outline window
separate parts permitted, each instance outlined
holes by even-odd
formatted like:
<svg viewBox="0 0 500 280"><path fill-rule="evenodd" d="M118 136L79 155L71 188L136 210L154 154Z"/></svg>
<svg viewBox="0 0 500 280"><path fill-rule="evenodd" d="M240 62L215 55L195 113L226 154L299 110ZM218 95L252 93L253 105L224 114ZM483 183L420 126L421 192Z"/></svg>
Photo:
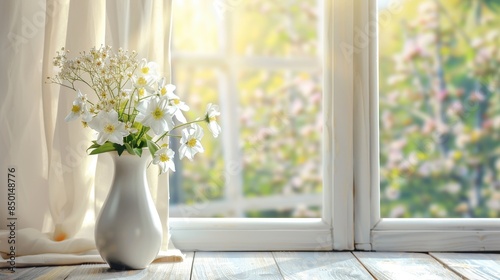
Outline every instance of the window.
<svg viewBox="0 0 500 280"><path fill-rule="evenodd" d="M488 119L496 118L496 103L493 92L497 91L498 63L495 56L481 63L481 57L499 46L496 33L500 22L494 16L498 11L498 5L489 1L437 1L409 1L379 1L378 7L373 3L355 8L354 37L362 38L354 44L353 53L355 64L355 150L355 194L362 194L355 197L355 240L357 249L428 251L494 251L499 249L500 223L495 205L496 190L492 181L496 180L495 151L495 128L488 125ZM474 47L473 37L482 37L481 44ZM476 21L489 18L489 24L483 22L479 28ZM390 54L399 64L389 58Z"/></svg>
<svg viewBox="0 0 500 280"><path fill-rule="evenodd" d="M220 142L206 143L206 157L193 163L185 162L171 179L172 212L170 216L178 216L171 220L173 242L182 249L217 250L324 250L353 248L353 235L344 229L352 228L352 147L352 106L344 106L344 101L352 99L351 86L342 76L333 78L333 68L342 69L341 61L334 62L334 50L332 37L337 33L342 40L343 21L347 16L343 15L333 18L333 1L193 1L174 1L173 44L172 52L173 80L181 95L189 97L189 91L203 92L207 102L221 103L223 133ZM347 8L340 2L335 4L338 12ZM176 27L176 17L181 17L185 24ZM332 29L332 20L337 21L336 30ZM349 205L351 214L344 211ZM198 182L209 182L209 187ZM338 226L333 226L334 215ZM198 112L205 108L192 108ZM190 100L190 104L196 104L196 100ZM205 188L197 194L197 188ZM263 141L271 136L272 141ZM295 179L295 173L302 175ZM256 217L251 219L239 217Z"/></svg>
<svg viewBox="0 0 500 280"><path fill-rule="evenodd" d="M219 202L205 203L222 207L206 216L216 216L229 209L231 214L221 215L229 218L177 218L172 220L173 238L177 246L184 249L225 250L349 250L356 248L360 250L427 251L453 251L500 250L500 220L492 218L430 218L434 208L427 207L429 203L421 210L413 212L413 218L387 218L395 207L387 200L391 193L387 172L388 155L386 145L397 130L385 130L379 124L387 109L385 68L390 67L381 55L391 49L380 51L390 40L384 38L382 26L404 14L405 5L411 8L414 1L325 1L319 14L323 17L321 28L323 58L321 63L323 76L321 109L322 121L322 169L321 214L315 218L237 218L257 213L263 217L264 209L249 210L245 197L241 197L242 184L237 199L226 193L224 189L212 197ZM237 79L250 79L257 83L262 81L260 73L271 70L265 68L276 62L287 64L280 59L262 61L239 57L238 48L233 48L228 59L224 56L187 56L177 53L173 60L187 78L198 70L229 99L235 98ZM228 166L228 160L243 158L235 152L239 144L233 135L245 135L243 126L225 123L225 130L232 135L219 150L224 160L215 166ZM206 50L217 52L220 39L214 40L196 36L206 41ZM270 77L294 75L304 69L281 70L285 75L273 68ZM413 113L409 106L411 102L407 101L404 108L396 107L388 109L398 111L401 115ZM237 8L236 2L214 2L227 4L225 21L232 16L227 12ZM230 208L220 198L239 201L241 208ZM449 6L455 1L430 1L435 4ZM207 63L216 63L221 70L206 69ZM240 92L232 105L243 101L245 95ZM481 8L496 7L491 1L484 1ZM245 171L235 172L241 183ZM220 21L208 28L217 29ZM252 65L251 69L243 69L244 64ZM274 211L276 217L285 212ZM444 182L436 181L439 189ZM235 60L238 69L231 68ZM457 66L455 72L464 70ZM202 213L208 207L197 210ZM398 43L401 51L404 44ZM227 105L230 111L236 108ZM204 206L196 203L192 207ZM378 6L385 7L378 12ZM215 95L207 95L215 99Z"/></svg>

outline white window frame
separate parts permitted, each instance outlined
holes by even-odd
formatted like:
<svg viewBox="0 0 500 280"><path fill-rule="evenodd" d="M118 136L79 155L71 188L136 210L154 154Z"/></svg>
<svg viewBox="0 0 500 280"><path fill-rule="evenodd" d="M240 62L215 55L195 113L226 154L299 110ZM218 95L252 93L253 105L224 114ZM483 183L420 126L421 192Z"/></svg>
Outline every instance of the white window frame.
<svg viewBox="0 0 500 280"><path fill-rule="evenodd" d="M476 218L460 218L452 219L430 218L426 219L380 218L379 152L379 140L378 129L379 123L378 100L378 17L376 1L364 0L356 0L354 6L354 29L360 31L353 35L360 40L354 40L353 56L354 68L353 82L354 86L354 138L355 142L354 155L354 192L357 194L355 198L355 248L359 250L398 251L500 251L500 219Z"/></svg>
<svg viewBox="0 0 500 280"><path fill-rule="evenodd" d="M325 0L323 10L324 22L323 35L323 71L324 75L323 96L323 194L322 217L310 219L278 218L171 218L170 223L173 242L177 248L185 250L221 250L225 251L254 250L354 250L353 151L353 95L352 58L342 55L342 45L334 42L353 43L353 5L352 1Z"/></svg>

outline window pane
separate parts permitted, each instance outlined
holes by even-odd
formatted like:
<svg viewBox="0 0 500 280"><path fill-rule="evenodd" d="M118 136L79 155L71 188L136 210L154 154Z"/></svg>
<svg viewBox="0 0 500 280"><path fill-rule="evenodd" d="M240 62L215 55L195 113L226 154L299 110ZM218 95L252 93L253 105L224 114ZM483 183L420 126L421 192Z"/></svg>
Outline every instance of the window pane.
<svg viewBox="0 0 500 280"><path fill-rule="evenodd" d="M196 155L192 162L184 158L181 162L176 156L175 163L177 168L176 172L170 172L170 193L171 203L175 205L180 203L190 205L223 199L224 189L224 163L222 151L222 141L221 137L213 138L209 130L204 126L205 130L205 134L202 140L202 144L205 150L203 154ZM212 69L202 68L194 66L181 65L175 65L174 78L176 86L176 91L190 107L190 111L186 112L185 115L188 120L193 120L205 112L208 103L219 103L217 90L218 86L217 72ZM198 215L201 209L190 207L183 209L182 215ZM171 137L170 144L173 148L179 145L179 139ZM173 216L177 215L175 212Z"/></svg>
<svg viewBox="0 0 500 280"><path fill-rule="evenodd" d="M217 32L217 14L213 7L214 1L198 0L175 0L173 4L172 23L173 21L172 34L172 51L199 53L216 53L219 49L219 35Z"/></svg>
<svg viewBox="0 0 500 280"><path fill-rule="evenodd" d="M208 102L220 104L222 133L215 141L206 129L203 144L206 152L197 155L193 161L184 160L176 162L177 172L170 174L171 216L206 217L321 217L322 170L321 153L322 121L321 102L322 96L321 81L322 71L317 47L320 43L319 33L318 0L298 1L219 1L182 0L173 2L174 17L173 22L172 78L177 87L176 93L189 104L194 115L205 112L205 107ZM179 141L171 138L171 146ZM273 56L269 60L263 56Z"/></svg>
<svg viewBox="0 0 500 280"><path fill-rule="evenodd" d="M318 30L318 5L316 0L284 0L276 1L260 0L246 1L235 1L240 4L234 7L230 15L237 20L237 24L233 28L233 35L235 38L235 51L241 55L276 56L315 56L318 52L317 48Z"/></svg>
<svg viewBox="0 0 500 280"><path fill-rule="evenodd" d="M456 0L426 1L406 0L389 6L387 1L379 1L380 36L379 40L380 80L381 211L382 217L500 217L500 53L500 1L470 1Z"/></svg>
<svg viewBox="0 0 500 280"><path fill-rule="evenodd" d="M240 78L239 87L241 91L241 136L244 166L243 171L244 189L245 197L252 198L258 197L279 196L279 200L274 204L279 208L274 211L249 211L247 216L273 216L320 217L319 205L322 182L321 171L321 145L322 127L321 104L321 90L318 86L319 82L318 73L256 70L244 72ZM297 205L291 205L286 201L289 195L319 194L310 204L305 200Z"/></svg>

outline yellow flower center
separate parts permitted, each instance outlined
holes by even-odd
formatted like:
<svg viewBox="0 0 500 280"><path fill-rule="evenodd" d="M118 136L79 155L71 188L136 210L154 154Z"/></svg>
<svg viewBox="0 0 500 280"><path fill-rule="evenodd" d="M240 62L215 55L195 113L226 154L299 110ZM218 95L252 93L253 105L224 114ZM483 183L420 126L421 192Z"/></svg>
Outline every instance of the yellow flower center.
<svg viewBox="0 0 500 280"><path fill-rule="evenodd" d="M115 130L115 126L111 124L107 124L104 128L104 132L108 133L109 134L114 132Z"/></svg>
<svg viewBox="0 0 500 280"><path fill-rule="evenodd" d="M143 77L139 77L137 81L137 84L141 86L143 86L147 84L147 82L145 78Z"/></svg>
<svg viewBox="0 0 500 280"><path fill-rule="evenodd" d="M170 158L164 153L162 154L161 154L159 158L161 160L159 161L166 162L170 160Z"/></svg>
<svg viewBox="0 0 500 280"><path fill-rule="evenodd" d="M148 74L149 70L149 67L143 67L142 69L141 67L141 72L144 74Z"/></svg>
<svg viewBox="0 0 500 280"><path fill-rule="evenodd" d="M193 139L189 139L186 144L187 144L188 147L192 148L196 145L197 141L196 139L192 138Z"/></svg>
<svg viewBox="0 0 500 280"><path fill-rule="evenodd" d="M144 88L140 88L139 90L138 88L138 92L139 96L142 96L140 97L144 96L145 91Z"/></svg>
<svg viewBox="0 0 500 280"><path fill-rule="evenodd" d="M176 105L178 105L180 102L180 100L178 99L173 99L173 103Z"/></svg>
<svg viewBox="0 0 500 280"><path fill-rule="evenodd" d="M209 122L216 121L216 117L214 116L210 117L209 118Z"/></svg>
<svg viewBox="0 0 500 280"><path fill-rule="evenodd" d="M75 114L80 112L80 106L78 105L73 105L71 110L74 114L75 112Z"/></svg>
<svg viewBox="0 0 500 280"><path fill-rule="evenodd" d="M165 87L162 87L161 91L161 95L165 95L167 91Z"/></svg>
<svg viewBox="0 0 500 280"><path fill-rule="evenodd" d="M158 106L152 114L153 116L156 120L160 119L163 115L164 114L162 110L161 110Z"/></svg>

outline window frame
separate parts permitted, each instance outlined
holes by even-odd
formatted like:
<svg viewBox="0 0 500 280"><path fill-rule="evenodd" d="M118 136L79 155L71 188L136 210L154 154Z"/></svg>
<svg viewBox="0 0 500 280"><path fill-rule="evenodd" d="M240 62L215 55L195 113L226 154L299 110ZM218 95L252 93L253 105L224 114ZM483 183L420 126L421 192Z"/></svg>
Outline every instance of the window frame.
<svg viewBox="0 0 500 280"><path fill-rule="evenodd" d="M323 139L323 168L322 217L312 219L274 218L169 218L173 244L178 248L185 250L222 250L227 251L250 250L309 250L322 251L354 249L354 239L353 156L353 96L352 57L342 56L342 45L333 42L352 43L353 26L352 21L353 3L349 1L333 0L324 0L322 17L324 23L321 34L323 38L322 48L323 54Z"/></svg>
<svg viewBox="0 0 500 280"><path fill-rule="evenodd" d="M353 57L354 62L353 77L355 101L354 106L354 193L359 194L355 198L355 248L359 250L398 251L500 251L500 219L480 218L382 218L380 217L379 150L378 71L378 31L379 19L377 9L377 1L361 0L356 0L354 6L354 28L361 31L368 30L365 34L365 40L355 41Z"/></svg>

